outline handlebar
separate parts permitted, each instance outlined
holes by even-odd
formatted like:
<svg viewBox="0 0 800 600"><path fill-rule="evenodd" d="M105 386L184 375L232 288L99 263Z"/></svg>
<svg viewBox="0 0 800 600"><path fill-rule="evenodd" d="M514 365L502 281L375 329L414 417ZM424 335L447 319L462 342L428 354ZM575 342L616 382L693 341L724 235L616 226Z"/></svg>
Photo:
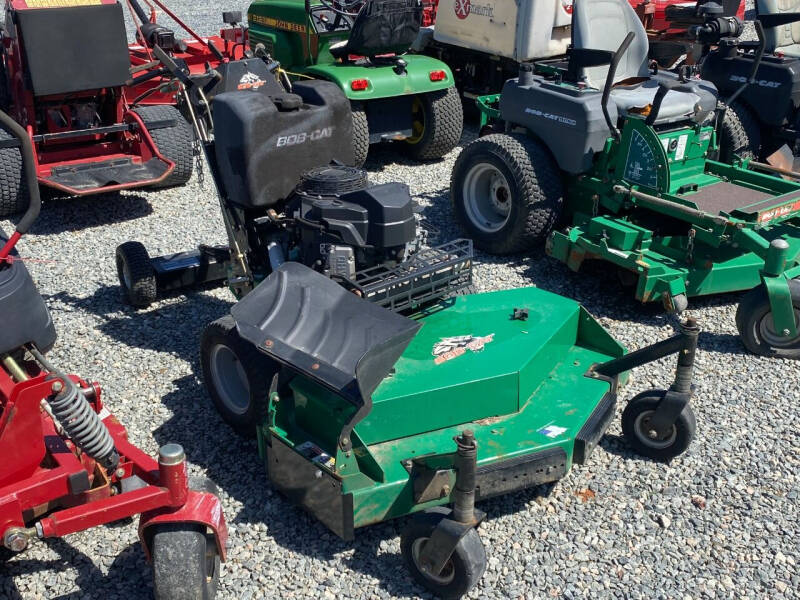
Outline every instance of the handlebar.
<svg viewBox="0 0 800 600"><path fill-rule="evenodd" d="M28 208L17 225L15 231L0 251L0 263L4 263L20 238L26 233L39 215L41 207L41 200L38 183L33 145L27 131L5 112L0 109L0 125L10 133L19 141L22 158L23 170L29 198Z"/></svg>

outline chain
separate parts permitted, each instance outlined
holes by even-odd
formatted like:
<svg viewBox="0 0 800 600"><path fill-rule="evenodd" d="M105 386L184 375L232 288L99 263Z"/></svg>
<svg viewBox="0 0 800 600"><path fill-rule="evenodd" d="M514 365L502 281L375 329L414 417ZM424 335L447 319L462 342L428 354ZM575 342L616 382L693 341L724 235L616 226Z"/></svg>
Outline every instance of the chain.
<svg viewBox="0 0 800 600"><path fill-rule="evenodd" d="M595 193L592 197L592 216L595 217L598 215L599 209L599 195Z"/></svg>
<svg viewBox="0 0 800 600"><path fill-rule="evenodd" d="M696 230L693 228L688 231L687 254L687 259L689 263L693 263L693 258L694 242L696 234Z"/></svg>
<svg viewBox="0 0 800 600"><path fill-rule="evenodd" d="M195 161L195 165L197 173L197 183L200 188L204 188L204 166L202 156L202 150L200 141L195 135L192 150Z"/></svg>

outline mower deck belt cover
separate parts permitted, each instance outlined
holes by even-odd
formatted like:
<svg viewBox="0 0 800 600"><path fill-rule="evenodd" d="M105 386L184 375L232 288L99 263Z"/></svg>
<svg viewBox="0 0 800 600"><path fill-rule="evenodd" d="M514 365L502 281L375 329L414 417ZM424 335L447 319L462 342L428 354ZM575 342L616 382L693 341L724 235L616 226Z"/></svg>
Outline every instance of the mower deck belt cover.
<svg viewBox="0 0 800 600"><path fill-rule="evenodd" d="M27 74L34 95L41 96L72 93L105 88L121 87L129 77L130 60L126 41L127 37L121 4L110 4L54 8L18 10L16 14L22 34Z"/></svg>
<svg viewBox="0 0 800 600"><path fill-rule="evenodd" d="M349 103L335 84L322 81L310 81L293 84L293 94L282 93L269 96L235 92L219 94L213 101L216 153L220 174L229 200L247 210L273 206L290 196L303 173L314 167L330 163L332 158L346 164L353 163L352 136L352 120Z"/></svg>
<svg viewBox="0 0 800 600"><path fill-rule="evenodd" d="M33 343L43 352L49 351L56 339L56 332L50 314L27 269L16 253L11 253L11 264L0 264L0 314L2 314L2 326L0 326L0 354L8 353L28 343ZM0 228L0 248L9 240L6 234Z"/></svg>

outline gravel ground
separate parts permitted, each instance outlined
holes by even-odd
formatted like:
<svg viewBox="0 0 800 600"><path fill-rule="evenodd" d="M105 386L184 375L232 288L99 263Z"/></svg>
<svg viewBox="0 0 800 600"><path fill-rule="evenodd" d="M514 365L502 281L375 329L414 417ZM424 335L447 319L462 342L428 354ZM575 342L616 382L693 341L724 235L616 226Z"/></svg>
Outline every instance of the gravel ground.
<svg viewBox="0 0 800 600"><path fill-rule="evenodd" d="M753 357L745 352L736 335L734 316L739 294L694 301L690 311L704 327L696 375L698 436L687 455L666 466L632 456L623 444L617 420L587 465L575 469L561 482L481 503L489 516L480 529L490 565L472 598L757 598L800 597L800 508L799 363ZM207 475L219 484L231 534L229 560L223 568L219 598L377 598L426 596L409 581L401 564L398 533L403 520L359 530L354 543L344 543L276 493L267 481L254 444L237 438L215 414L199 378L198 341L203 326L230 310L232 296L223 289L171 298L139 313L121 304L113 262L115 245L129 239L143 240L154 255L224 240L218 205L208 182L202 190L193 182L181 189L48 201L37 224L19 247L53 314L61 338L50 356L60 367L102 382L107 404L128 428L131 440L151 454L166 441L181 442L192 462L192 473ZM150 577L131 522L43 542L10 562L0 577L0 598L149 598ZM478 254L474 273L481 291L535 285L580 300L620 340L633 349L671 334L672 320L658 311L640 307L598 268L578 276L541 255L502 260ZM445 240L459 235L451 220L447 186L458 148L438 164L412 165L389 148L376 151L368 165L373 181L406 181ZM222 7L208 11L187 0L169 4L205 34L215 30ZM669 382L672 360L639 370L622 397Z"/></svg>

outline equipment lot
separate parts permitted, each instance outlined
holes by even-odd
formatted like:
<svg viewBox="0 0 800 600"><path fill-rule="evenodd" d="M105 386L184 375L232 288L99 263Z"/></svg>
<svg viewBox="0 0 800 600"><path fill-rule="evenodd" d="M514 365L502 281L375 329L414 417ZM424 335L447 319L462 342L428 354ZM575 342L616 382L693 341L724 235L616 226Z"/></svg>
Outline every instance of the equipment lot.
<svg viewBox="0 0 800 600"><path fill-rule="evenodd" d="M489 558L489 569L470 598L618 597L661 598L799 597L800 439L800 363L755 357L743 349L734 329L734 314L740 295L693 300L690 312L703 327L696 369L698 436L687 455L666 466L631 456L621 441L617 419L587 466L575 469L560 483L484 503L491 517L480 527ZM271 490L253 443L240 439L218 418L199 379L199 336L204 325L228 312L233 298L225 288L167 299L140 313L121 303L114 263L114 247L127 239L143 240L154 255L175 252L203 243L225 241L218 204L208 177L202 191L194 180L184 188L47 202L34 229L19 249L50 307L60 336L51 356L64 367L104 383L106 402L130 431L133 441L150 454L169 439L184 445L194 474L206 474L221 487L232 543L220 582L220 598L360 598L415 597L423 591L410 583L401 565L397 522L358 530L355 543L343 542ZM0 581L0 598L150 598L149 577L132 522L38 545L10 562ZM540 253L507 260L478 254L474 270L479 291L534 285L579 300L621 341L633 349L667 336L674 321L655 307L641 307L621 288L604 281L614 275L600 264L582 278ZM448 199L450 172L459 148L439 164L414 164L391 150L380 149L367 164L373 182L405 181L444 241L458 236ZM219 11L247 5L215 7L175 0L169 6L203 34L219 28ZM625 396L667 380L675 362L668 358L648 378L636 373ZM471 127L461 143L476 135Z"/></svg>

